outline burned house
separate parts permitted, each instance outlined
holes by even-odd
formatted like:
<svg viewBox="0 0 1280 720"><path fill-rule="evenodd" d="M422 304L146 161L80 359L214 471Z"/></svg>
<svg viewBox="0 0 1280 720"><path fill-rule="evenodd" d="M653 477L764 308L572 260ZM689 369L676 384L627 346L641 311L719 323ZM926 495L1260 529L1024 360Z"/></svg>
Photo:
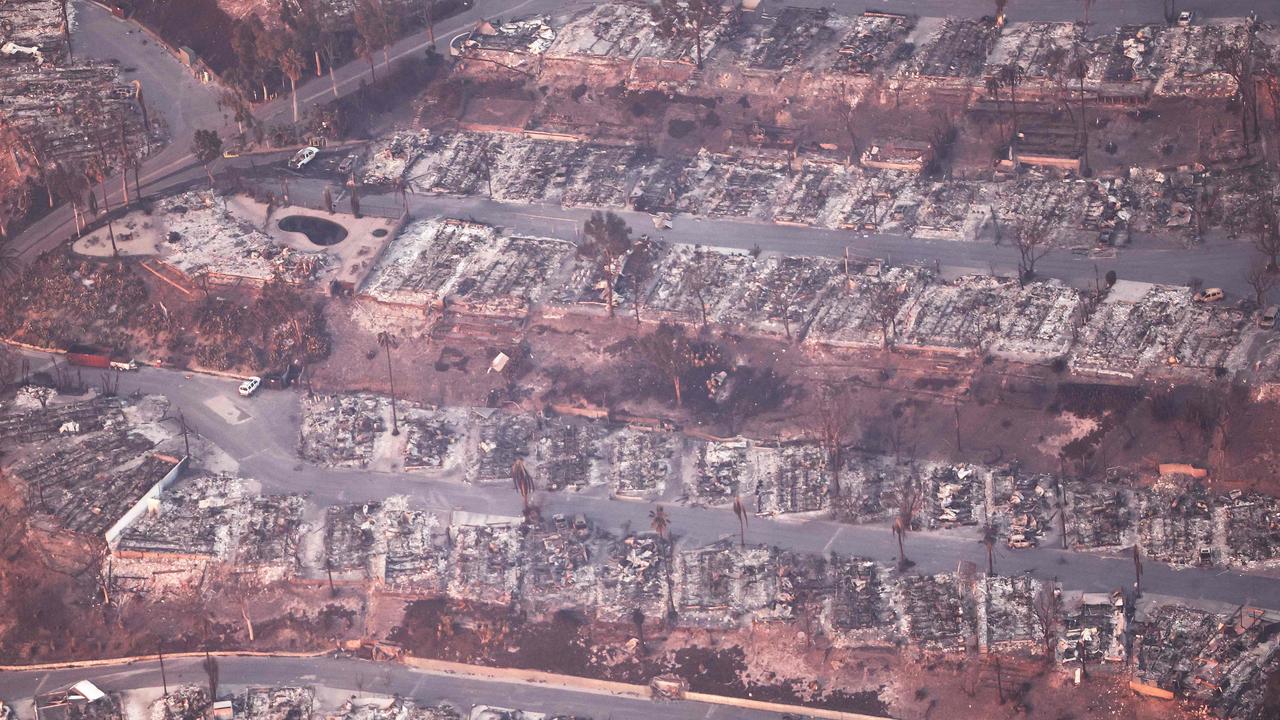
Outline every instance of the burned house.
<svg viewBox="0 0 1280 720"><path fill-rule="evenodd" d="M755 513L765 515L818 512L828 509L830 502L831 471L828 466L826 453L815 444L789 444L778 447L754 446L751 451L751 462L755 475Z"/></svg>
<svg viewBox="0 0 1280 720"><path fill-rule="evenodd" d="M395 496L384 501L332 506L326 510L323 569L330 580L383 583L394 591L429 595L443 593L449 556L448 537L436 514L410 508L405 497Z"/></svg>
<svg viewBox="0 0 1280 720"><path fill-rule="evenodd" d="M597 423L572 422L558 419L541 420L534 452L534 463L537 475L547 490L581 490L605 483L601 445L605 434L603 427Z"/></svg>
<svg viewBox="0 0 1280 720"><path fill-rule="evenodd" d="M1065 517L1067 540L1070 546L1079 549L1117 548L1131 545L1136 536L1133 494L1130 477L1120 472L1109 472L1103 478L1075 479L1065 481Z"/></svg>
<svg viewBox="0 0 1280 720"><path fill-rule="evenodd" d="M869 75L878 70L890 70L893 64L908 58L914 48L905 41L915 25L915 19L909 16L882 12L868 11L854 19L850 29L841 40L833 66L837 72L861 75Z"/></svg>
<svg viewBox="0 0 1280 720"><path fill-rule="evenodd" d="M694 446L692 462L686 468L685 493L694 503L710 505L725 504L745 493L749 480L748 475L749 471L748 442L744 440L710 441L698 443Z"/></svg>
<svg viewBox="0 0 1280 720"><path fill-rule="evenodd" d="M678 552L675 559L673 584L677 595L676 605L682 618L689 622L722 626L731 625L758 612L769 610L778 600L779 569L774 550L766 546L740 546L732 540L725 540L711 545Z"/></svg>
<svg viewBox="0 0 1280 720"><path fill-rule="evenodd" d="M890 588L886 581L884 568L872 561L856 557L837 556L833 553L825 568L830 580L832 591L824 613L827 634L838 643L873 642L884 642L887 636L885 628L892 626L896 620L893 606L888 596Z"/></svg>
<svg viewBox="0 0 1280 720"><path fill-rule="evenodd" d="M1124 663L1128 657L1128 640L1129 618L1123 593L1117 591L1110 593L1084 593L1065 599L1063 603L1062 627L1058 635L1057 653L1063 662L1092 664L1109 663Z"/></svg>
<svg viewBox="0 0 1280 720"><path fill-rule="evenodd" d="M566 608L581 608L595 603L600 543L594 542L595 531L583 516L572 519L557 514L545 522L526 523L521 584L521 605L528 611L545 616Z"/></svg>
<svg viewBox="0 0 1280 720"><path fill-rule="evenodd" d="M531 415L498 411L476 409L473 413L474 430L467 449L466 477L469 482L486 483L511 480L514 462L529 457L536 432L537 421Z"/></svg>
<svg viewBox="0 0 1280 720"><path fill-rule="evenodd" d="M369 395L344 395L326 396L319 395L303 400L303 415L298 454L309 462L329 466L366 468L375 462L379 442L389 437L390 403L384 397Z"/></svg>
<svg viewBox="0 0 1280 720"><path fill-rule="evenodd" d="M1163 606L1146 613L1137 624L1134 643L1137 668L1135 688L1150 694L1170 693L1204 702L1217 715L1223 717L1253 717L1262 703L1263 668L1273 668L1280 649L1280 619L1270 613L1245 605L1228 616L1181 606Z"/></svg>
<svg viewBox="0 0 1280 720"><path fill-rule="evenodd" d="M486 604L507 605L518 601L521 570L521 537L518 518L455 517L449 528L451 547L447 569L447 591L450 597L469 599Z"/></svg>
<svg viewBox="0 0 1280 720"><path fill-rule="evenodd" d="M629 622L636 610L645 617L660 617L668 611L672 598L670 581L672 572L669 559L670 545L666 539L654 533L632 534L610 541L606 546L598 573L598 601L597 616L604 621Z"/></svg>
<svg viewBox="0 0 1280 720"><path fill-rule="evenodd" d="M614 434L610 439L612 454L610 477L614 495L621 497L650 499L660 497L665 493L669 483L679 477L680 447L679 438L670 433L626 427Z"/></svg>
<svg viewBox="0 0 1280 720"><path fill-rule="evenodd" d="M904 576L895 583L892 592L894 604L899 610L899 632L925 648L946 651L961 651L975 634L976 613L971 595L960 578L954 575Z"/></svg>

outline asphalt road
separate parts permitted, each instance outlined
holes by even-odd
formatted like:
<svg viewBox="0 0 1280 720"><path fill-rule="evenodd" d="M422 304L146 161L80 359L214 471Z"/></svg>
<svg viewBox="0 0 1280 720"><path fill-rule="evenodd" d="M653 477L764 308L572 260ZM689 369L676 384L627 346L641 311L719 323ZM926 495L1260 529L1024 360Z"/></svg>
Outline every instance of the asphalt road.
<svg viewBox="0 0 1280 720"><path fill-rule="evenodd" d="M134 67L150 105L163 111L172 131L173 144L143 165L143 190L152 194L195 180L203 173L187 151L195 128L218 126L230 137L230 121L217 106L216 88L198 84L176 60L145 39L133 24L115 19L97 5L78 0L79 26L76 35L77 53L105 59L119 59L125 67ZM918 241L892 235L777 227L771 225L677 218L674 228L662 234L670 241L744 248L760 245L761 249L796 254L843 256L846 246L852 254L926 265L936 263L954 272L1016 269L1016 255L1011 249L986 244ZM1247 243L1215 239L1196 250L1131 248L1110 259L1094 259L1058 252L1040 261L1041 274L1086 286L1098 274L1114 268L1122 278L1183 284L1193 275L1230 291L1246 291L1242 272L1254 255ZM469 210L476 217L527 232L566 234L586 213L552 208L495 205L482 200L416 199L412 209L419 214L455 214ZM442 23L436 34L438 48L482 18L569 11L591 5L583 0L478 0L470 10ZM994 3L975 0L907 0L842 2L822 3L850 13L873 7L924 15L980 15L992 12ZM14 247L26 262L73 234L71 213L64 205L20 235ZM1163 3L1150 0L1096 3L1090 14L1096 25L1160 21ZM1007 11L1014 20L1074 20L1082 15L1082 5L1068 0L1011 0ZM1219 2L1182 2L1179 9L1193 9L1205 16L1242 16L1255 7L1249 0L1223 0ZM328 76L307 78L298 89L301 108L324 103L333 98ZM357 89L369 68L357 60L336 70L338 93L344 95ZM423 52L430 43L425 32L405 38L391 48L392 61ZM260 120L285 121L292 111L288 94L255 109ZM1280 3L1261 3L1257 10L1268 19L1280 18ZM113 203L120 202L118 178L104 183ZM647 218L636 214L632 224L643 228ZM229 164L245 166L255 160L241 158ZM321 188L312 189L317 205ZM229 163L217 160L215 170Z"/></svg>
<svg viewBox="0 0 1280 720"><path fill-rule="evenodd" d="M399 695L427 705L446 702L466 712L478 704L606 720L651 720L655 715L676 720L714 720L779 718L777 714L692 702L661 702L581 692L536 685L432 674L394 664L326 658L277 658L221 657L218 662L222 692L249 687L300 685L320 686L362 697ZM158 661L91 668L48 671L0 672L0 699L14 707L23 718L34 718L31 697L87 678L107 692L142 691L138 694L159 697L163 685ZM171 689L182 683L207 684L207 677L198 659L166 659L165 677ZM317 701L318 710L327 710L343 700L331 696Z"/></svg>
<svg viewBox="0 0 1280 720"><path fill-rule="evenodd" d="M1015 277L1019 254L1011 245L995 245L992 238L973 242L914 239L900 234L857 231L843 231L677 215L669 229L656 230L649 214L617 210L637 233L659 237L668 242L705 245L797 255L831 257L875 258L901 264L937 267L946 275L995 272ZM1113 268L1122 280L1184 284L1194 276L1229 293L1250 294L1242 269L1258 254L1250 241L1216 235L1195 248L1172 247L1149 238L1136 238L1132 245L1099 257L1063 249L1053 251L1037 263L1037 273L1088 288ZM412 217L421 218L439 216L475 219L523 234L573 239L593 209L494 201L481 197L455 197L417 194L406 196ZM322 207L325 187L330 188L340 210L349 210L349 204L336 180L314 177L294 178L288 180L290 202L316 208ZM403 206L399 194L369 195L361 195L362 211L395 216ZM274 181L262 184L272 188Z"/></svg>
<svg viewBox="0 0 1280 720"><path fill-rule="evenodd" d="M235 380L148 368L121 377L119 391L165 394L198 433L220 447L239 463L241 475L260 481L264 493L301 493L319 505L382 499L401 494L411 497L416 505L443 513L455 510L519 517L522 502L508 483L472 485L455 476L355 470L312 465L297 458L301 390L261 391L252 398L238 397ZM752 517L746 540L807 553L839 552L891 563L897 559L897 546L888 524L848 525L830 521ZM1213 569L1178 569L1147 560L1143 579L1145 591L1214 607L1247 603L1280 611L1280 577ZM1059 579L1067 590L1103 592L1133 586L1133 567L1131 557L1065 551L1051 547L1017 550L997 549L996 571L1009 574L1026 572L1045 580ZM604 487L581 492L539 492L534 496L544 515L583 513L605 530L648 529L650 503L610 499ZM962 560L985 567L986 555L974 528L953 532L914 533L908 536L905 549L919 573L953 572ZM696 546L738 536L737 518L728 508L691 508L673 503L680 490L672 488L666 497L674 535L683 543ZM244 414L231 422L214 409L228 401Z"/></svg>

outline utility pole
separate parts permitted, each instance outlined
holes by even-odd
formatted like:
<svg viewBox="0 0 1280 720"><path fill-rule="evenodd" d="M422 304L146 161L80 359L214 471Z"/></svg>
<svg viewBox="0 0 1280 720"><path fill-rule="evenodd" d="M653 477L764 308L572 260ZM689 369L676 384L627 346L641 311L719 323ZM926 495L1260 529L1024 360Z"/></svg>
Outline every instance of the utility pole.
<svg viewBox="0 0 1280 720"><path fill-rule="evenodd" d="M184 444L184 449L186 457L190 457L189 435L187 426L184 415L180 409L179 413L179 417Z"/></svg>
<svg viewBox="0 0 1280 720"><path fill-rule="evenodd" d="M157 645L160 667L162 678L162 684L164 695L167 699L168 692L167 687L167 680L164 663L162 643L158 641Z"/></svg>

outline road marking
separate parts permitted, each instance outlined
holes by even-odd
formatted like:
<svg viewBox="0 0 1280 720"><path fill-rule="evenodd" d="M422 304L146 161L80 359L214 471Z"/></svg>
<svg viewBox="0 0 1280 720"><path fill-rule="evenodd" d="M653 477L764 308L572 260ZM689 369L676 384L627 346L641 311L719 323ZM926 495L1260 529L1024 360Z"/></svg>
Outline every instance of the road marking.
<svg viewBox="0 0 1280 720"><path fill-rule="evenodd" d="M833 545L844 530L845 528L842 526L836 529L829 540L824 547L822 553L824 555L829 555Z"/></svg>
<svg viewBox="0 0 1280 720"><path fill-rule="evenodd" d="M237 425L247 422L252 419L251 415L240 408L229 398L223 395L219 395L205 400L203 404L211 410L229 425Z"/></svg>

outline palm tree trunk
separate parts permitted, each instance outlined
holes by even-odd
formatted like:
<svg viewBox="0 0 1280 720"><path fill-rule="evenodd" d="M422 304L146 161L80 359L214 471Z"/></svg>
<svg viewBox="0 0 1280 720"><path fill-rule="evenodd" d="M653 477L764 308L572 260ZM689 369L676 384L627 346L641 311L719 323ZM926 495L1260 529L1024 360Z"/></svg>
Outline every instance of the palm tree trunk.
<svg viewBox="0 0 1280 720"><path fill-rule="evenodd" d="M293 121L295 125L298 123L298 108L296 88L296 79L292 76L288 76L291 84L292 108Z"/></svg>
<svg viewBox="0 0 1280 720"><path fill-rule="evenodd" d="M328 67L328 72L331 82L332 92L335 98L339 97L333 65L331 62Z"/></svg>

